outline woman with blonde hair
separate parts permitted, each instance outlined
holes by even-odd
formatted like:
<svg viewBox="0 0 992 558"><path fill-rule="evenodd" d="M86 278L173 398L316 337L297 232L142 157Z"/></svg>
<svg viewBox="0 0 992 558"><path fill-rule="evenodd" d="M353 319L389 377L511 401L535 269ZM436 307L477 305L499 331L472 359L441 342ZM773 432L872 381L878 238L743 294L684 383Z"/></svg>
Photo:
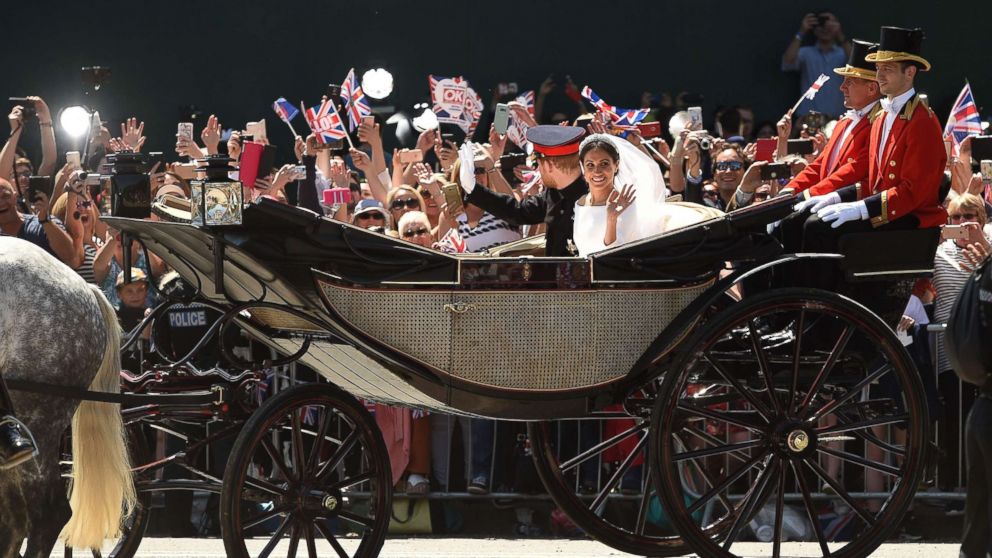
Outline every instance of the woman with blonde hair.
<svg viewBox="0 0 992 558"><path fill-rule="evenodd" d="M408 185L401 185L394 188L387 194L386 207L390 212L392 218L392 222L397 226L402 216L407 213L413 211L424 212L425 208L425 204L423 198L416 188Z"/></svg>

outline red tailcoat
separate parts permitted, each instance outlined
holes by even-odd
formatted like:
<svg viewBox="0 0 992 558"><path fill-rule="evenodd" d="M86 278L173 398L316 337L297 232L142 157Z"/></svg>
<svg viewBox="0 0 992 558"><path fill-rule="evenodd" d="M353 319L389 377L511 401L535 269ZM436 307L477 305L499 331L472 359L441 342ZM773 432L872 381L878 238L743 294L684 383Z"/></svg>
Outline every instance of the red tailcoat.
<svg viewBox="0 0 992 558"><path fill-rule="evenodd" d="M837 122L826 145L820 155L791 181L786 187L793 189L796 194L804 193L805 197L820 195L832 192L852 182L840 183L826 180L846 164L865 159L869 156L869 140L872 123L882 111L877 102L870 112L860 119L845 139L832 165L828 165L830 155L843 135L845 128L851 125L852 119L845 117Z"/></svg>
<svg viewBox="0 0 992 558"><path fill-rule="evenodd" d="M882 111L871 125L868 156L846 163L817 185L829 192L853 184L850 188L838 191L844 201L865 200L872 225L877 227L909 214L915 215L919 220L921 229L945 225L947 216L939 198L939 191L946 163L946 157L941 127L934 113L914 95L895 119L879 162L879 147L886 114Z"/></svg>

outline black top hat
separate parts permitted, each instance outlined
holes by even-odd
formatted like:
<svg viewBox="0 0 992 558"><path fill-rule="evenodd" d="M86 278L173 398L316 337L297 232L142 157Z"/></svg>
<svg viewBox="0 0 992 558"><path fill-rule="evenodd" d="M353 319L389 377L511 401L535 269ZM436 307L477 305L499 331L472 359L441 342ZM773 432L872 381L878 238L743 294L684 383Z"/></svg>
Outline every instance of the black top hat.
<svg viewBox="0 0 992 558"><path fill-rule="evenodd" d="M839 75L871 80L876 80L876 64L864 60L867 55L876 51L879 45L869 42L856 39L852 41L852 49L846 66L842 68L835 68L834 72Z"/></svg>
<svg viewBox="0 0 992 558"><path fill-rule="evenodd" d="M908 29L893 27L882 27L878 51L865 57L868 62L881 62L910 61L915 62L921 66L921 71L928 71L931 66L929 62L921 56L924 34L922 29Z"/></svg>

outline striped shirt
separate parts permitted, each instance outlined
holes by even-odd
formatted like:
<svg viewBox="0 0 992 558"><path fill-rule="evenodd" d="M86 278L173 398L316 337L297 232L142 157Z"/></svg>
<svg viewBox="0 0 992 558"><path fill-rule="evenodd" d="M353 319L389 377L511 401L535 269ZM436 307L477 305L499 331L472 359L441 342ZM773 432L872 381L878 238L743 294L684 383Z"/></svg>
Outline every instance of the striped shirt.
<svg viewBox="0 0 992 558"><path fill-rule="evenodd" d="M95 276L93 268L94 261L98 250L89 244L84 244L84 258L82 264L75 271L88 283L98 285Z"/></svg>
<svg viewBox="0 0 992 558"><path fill-rule="evenodd" d="M517 240L522 238L518 228L486 212L482 217L475 228L469 228L467 217L464 213L457 217L459 235L464 241L466 245L466 252L476 253Z"/></svg>
<svg viewBox="0 0 992 558"><path fill-rule="evenodd" d="M939 324L947 324L951 311L957 298L972 273L962 268L962 262L967 262L963 255L963 249L958 246L954 240L946 240L938 247L935 259L934 275L932 281L937 294L934 309L935 322ZM935 344L937 368L938 373L952 370L945 350L943 335L939 335Z"/></svg>

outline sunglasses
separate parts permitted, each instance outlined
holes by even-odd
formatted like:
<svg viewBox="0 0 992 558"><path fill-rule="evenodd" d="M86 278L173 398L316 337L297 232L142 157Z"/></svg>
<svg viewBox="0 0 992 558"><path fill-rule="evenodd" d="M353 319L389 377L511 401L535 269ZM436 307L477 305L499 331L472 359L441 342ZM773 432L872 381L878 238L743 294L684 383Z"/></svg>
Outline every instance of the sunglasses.
<svg viewBox="0 0 992 558"><path fill-rule="evenodd" d="M952 221L964 220L965 221L976 221L978 216L974 213L964 213L960 214L953 214L949 215L949 219Z"/></svg>
<svg viewBox="0 0 992 558"><path fill-rule="evenodd" d="M385 220L384 216L378 212L370 212L366 213L363 213L356 216L356 221L379 220Z"/></svg>
<svg viewBox="0 0 992 558"><path fill-rule="evenodd" d="M709 190L704 190L702 194L703 196L712 197L717 197L718 195L717 191Z"/></svg>
<svg viewBox="0 0 992 558"><path fill-rule="evenodd" d="M32 176L32 173L30 172L23 172L15 174L18 177L28 177Z"/></svg>
<svg viewBox="0 0 992 558"><path fill-rule="evenodd" d="M420 228L418 229L408 230L403 233L403 238L411 238L416 236L420 236L427 235L430 231L426 228Z"/></svg>
<svg viewBox="0 0 992 558"><path fill-rule="evenodd" d="M90 200L86 200L82 201L77 201L76 204L77 208L85 209L89 209L93 204L94 203Z"/></svg>
<svg viewBox="0 0 992 558"><path fill-rule="evenodd" d="M390 209L397 210L405 208L410 209L415 209L419 208L419 200L413 198L405 200L394 200L390 205Z"/></svg>
<svg viewBox="0 0 992 558"><path fill-rule="evenodd" d="M755 193L753 196L754 200L766 200L770 197L770 193Z"/></svg>
<svg viewBox="0 0 992 558"><path fill-rule="evenodd" d="M738 171L743 169L744 167L743 163L739 161L725 161L716 163L714 167L716 171Z"/></svg>
<svg viewBox="0 0 992 558"><path fill-rule="evenodd" d="M486 174L487 170L485 168L479 167L474 167L474 174L477 175L481 175Z"/></svg>
<svg viewBox="0 0 992 558"><path fill-rule="evenodd" d="M430 191L426 189L422 189L418 190L424 200L428 200L432 199L432 195Z"/></svg>

